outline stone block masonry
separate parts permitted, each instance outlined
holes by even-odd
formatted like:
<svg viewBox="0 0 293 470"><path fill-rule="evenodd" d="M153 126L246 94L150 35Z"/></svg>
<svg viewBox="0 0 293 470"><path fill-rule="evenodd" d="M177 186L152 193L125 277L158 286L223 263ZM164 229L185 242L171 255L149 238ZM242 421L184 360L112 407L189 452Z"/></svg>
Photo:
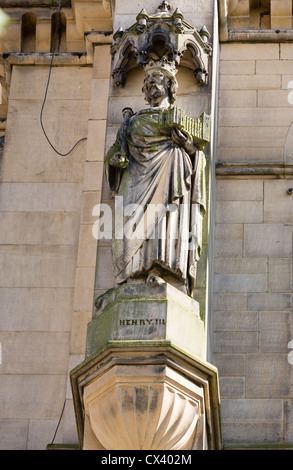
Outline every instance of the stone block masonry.
<svg viewBox="0 0 293 470"><path fill-rule="evenodd" d="M293 442L292 423L292 382L293 368L288 359L288 346L293 337L292 288L292 248L293 202L287 192L292 185L291 175L292 157L290 150L290 131L293 120L293 107L289 100L290 82L293 78L293 46L289 44L270 44L233 43L221 45L219 113L217 199L215 246L213 335L214 363L219 368L222 411L223 438L226 445L253 444L289 444Z"/></svg>
<svg viewBox="0 0 293 470"><path fill-rule="evenodd" d="M1 267L0 285L1 307L0 317L2 354L0 396L0 422L1 449L45 449L52 439L61 413L68 380L68 365L72 339L71 334L75 292L77 257L81 263L81 253L78 249L84 175L84 156L86 145L84 141L69 157L59 157L46 142L38 121L48 73L47 67L13 65L4 153L1 158L1 183L0 187L1 209L0 263ZM44 124L49 136L59 150L66 151L80 138L86 136L91 86L92 68L73 67L70 71L67 67L53 67L51 85L44 113ZM63 419L62 423L65 440L73 442L77 435ZM83 264L88 262L86 252ZM63 439L59 432L58 439ZM67 417L71 414L66 410Z"/></svg>
<svg viewBox="0 0 293 470"><path fill-rule="evenodd" d="M289 44L268 44L233 43L221 45L220 78L219 107L219 127L218 160L222 163L261 164L277 163L282 165L286 162L284 152L288 131L293 119L293 107L288 100L290 90L288 86L293 77L293 70L292 49Z"/></svg>
<svg viewBox="0 0 293 470"><path fill-rule="evenodd" d="M270 160L281 163L284 153L286 133L290 124L291 109L288 101L283 113L278 107L274 110L272 102L265 111L257 107L248 109L243 107L230 109L220 102L219 137L219 159L226 158L231 167L240 162L243 166L254 167L267 164L268 174L265 178L238 174L237 179L226 172L226 177L217 177L217 198L214 273L213 362L219 369L222 412L223 438L226 446L244 444L287 444L292 442L292 365L288 360L288 346L293 337L292 292L292 250L293 204L287 190L293 182L286 179L275 179L269 172ZM281 146L276 154L268 147L273 140ZM264 129L271 132L271 136L265 144ZM284 127L272 127L283 121ZM247 124L252 122L255 126L248 129ZM258 95L255 82L255 89L251 91ZM268 88L261 93L270 93ZM258 50L256 45L251 51ZM239 88L244 85L240 80Z"/></svg>
<svg viewBox="0 0 293 470"><path fill-rule="evenodd" d="M290 443L293 437L290 422L292 418L292 366L288 360L289 351L288 346L293 337L292 294L292 216L290 222L287 212L282 210L282 206L290 203L286 190L289 182L285 180L234 180L220 179L217 188L218 207L217 216L214 272L213 363L219 368L224 440L227 445L241 443L252 444L275 443ZM246 206L250 202L252 213L255 204L261 203L258 212L258 220L252 216L248 219ZM230 204L237 206L238 210L232 211ZM272 202L274 194L274 209Z"/></svg>

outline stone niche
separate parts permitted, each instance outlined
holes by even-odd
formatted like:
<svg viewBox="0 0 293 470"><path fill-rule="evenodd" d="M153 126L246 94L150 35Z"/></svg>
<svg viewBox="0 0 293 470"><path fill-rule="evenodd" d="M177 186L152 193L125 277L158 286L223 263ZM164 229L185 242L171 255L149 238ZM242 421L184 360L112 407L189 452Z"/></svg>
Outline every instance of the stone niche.
<svg viewBox="0 0 293 470"><path fill-rule="evenodd" d="M88 326L86 360L70 373L81 449L112 450L212 450L221 448L220 412L217 369L205 361L205 349L204 324L199 315L198 303L168 284L153 285L148 284L125 284L108 292L97 299L95 315Z"/></svg>

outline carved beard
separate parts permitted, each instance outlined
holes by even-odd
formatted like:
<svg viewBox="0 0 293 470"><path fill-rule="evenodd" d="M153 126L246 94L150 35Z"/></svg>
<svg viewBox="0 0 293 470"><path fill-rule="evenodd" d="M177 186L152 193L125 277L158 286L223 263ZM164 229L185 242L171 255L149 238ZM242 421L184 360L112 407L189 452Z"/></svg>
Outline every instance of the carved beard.
<svg viewBox="0 0 293 470"><path fill-rule="evenodd" d="M161 97L165 95L166 93L166 89L164 85L159 85L155 83L153 84L149 84L151 85L147 86L147 91L146 89L148 99L156 99Z"/></svg>

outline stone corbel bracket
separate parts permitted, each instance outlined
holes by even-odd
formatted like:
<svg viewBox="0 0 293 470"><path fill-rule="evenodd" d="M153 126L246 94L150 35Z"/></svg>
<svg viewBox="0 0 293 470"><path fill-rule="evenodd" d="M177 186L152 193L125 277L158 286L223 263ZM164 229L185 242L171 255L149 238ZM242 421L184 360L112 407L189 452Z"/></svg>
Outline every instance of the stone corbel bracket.
<svg viewBox="0 0 293 470"><path fill-rule="evenodd" d="M111 53L113 57L113 74L114 84L119 87L124 87L128 71L135 67L143 66L150 57L159 58L165 55L168 60L172 61L178 66L179 64L193 70L197 82L201 85L207 84L208 78L209 60L212 53L212 47L209 42L210 34L204 26L199 32L185 21L181 12L177 8L173 13L169 13L167 9L159 13L150 16L144 9L138 14L136 23L124 31L120 28L113 36L113 43L111 49Z"/></svg>
<svg viewBox="0 0 293 470"><path fill-rule="evenodd" d="M187 356L177 349L167 345L153 345L152 349L132 343L127 345L118 342L113 344L88 359L71 371L70 376L76 416L80 450L222 450L218 381L216 369L211 365Z"/></svg>

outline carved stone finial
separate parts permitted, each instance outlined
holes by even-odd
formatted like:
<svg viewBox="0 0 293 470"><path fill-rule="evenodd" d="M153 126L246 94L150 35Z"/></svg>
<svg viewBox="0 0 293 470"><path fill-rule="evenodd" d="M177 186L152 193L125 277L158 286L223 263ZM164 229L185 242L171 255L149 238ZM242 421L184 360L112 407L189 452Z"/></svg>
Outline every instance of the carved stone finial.
<svg viewBox="0 0 293 470"><path fill-rule="evenodd" d="M203 39L205 43L206 42L209 40L211 36L209 32L206 27L207 26L203 26L199 32L200 35Z"/></svg>
<svg viewBox="0 0 293 470"><path fill-rule="evenodd" d="M167 1L163 1L158 7L158 11L159 10L163 12L168 12L171 8L171 7Z"/></svg>
<svg viewBox="0 0 293 470"><path fill-rule="evenodd" d="M179 8L177 8L172 16L173 18L174 24L177 32L179 32L179 33L184 30L184 27L182 23L183 17L183 16Z"/></svg>

